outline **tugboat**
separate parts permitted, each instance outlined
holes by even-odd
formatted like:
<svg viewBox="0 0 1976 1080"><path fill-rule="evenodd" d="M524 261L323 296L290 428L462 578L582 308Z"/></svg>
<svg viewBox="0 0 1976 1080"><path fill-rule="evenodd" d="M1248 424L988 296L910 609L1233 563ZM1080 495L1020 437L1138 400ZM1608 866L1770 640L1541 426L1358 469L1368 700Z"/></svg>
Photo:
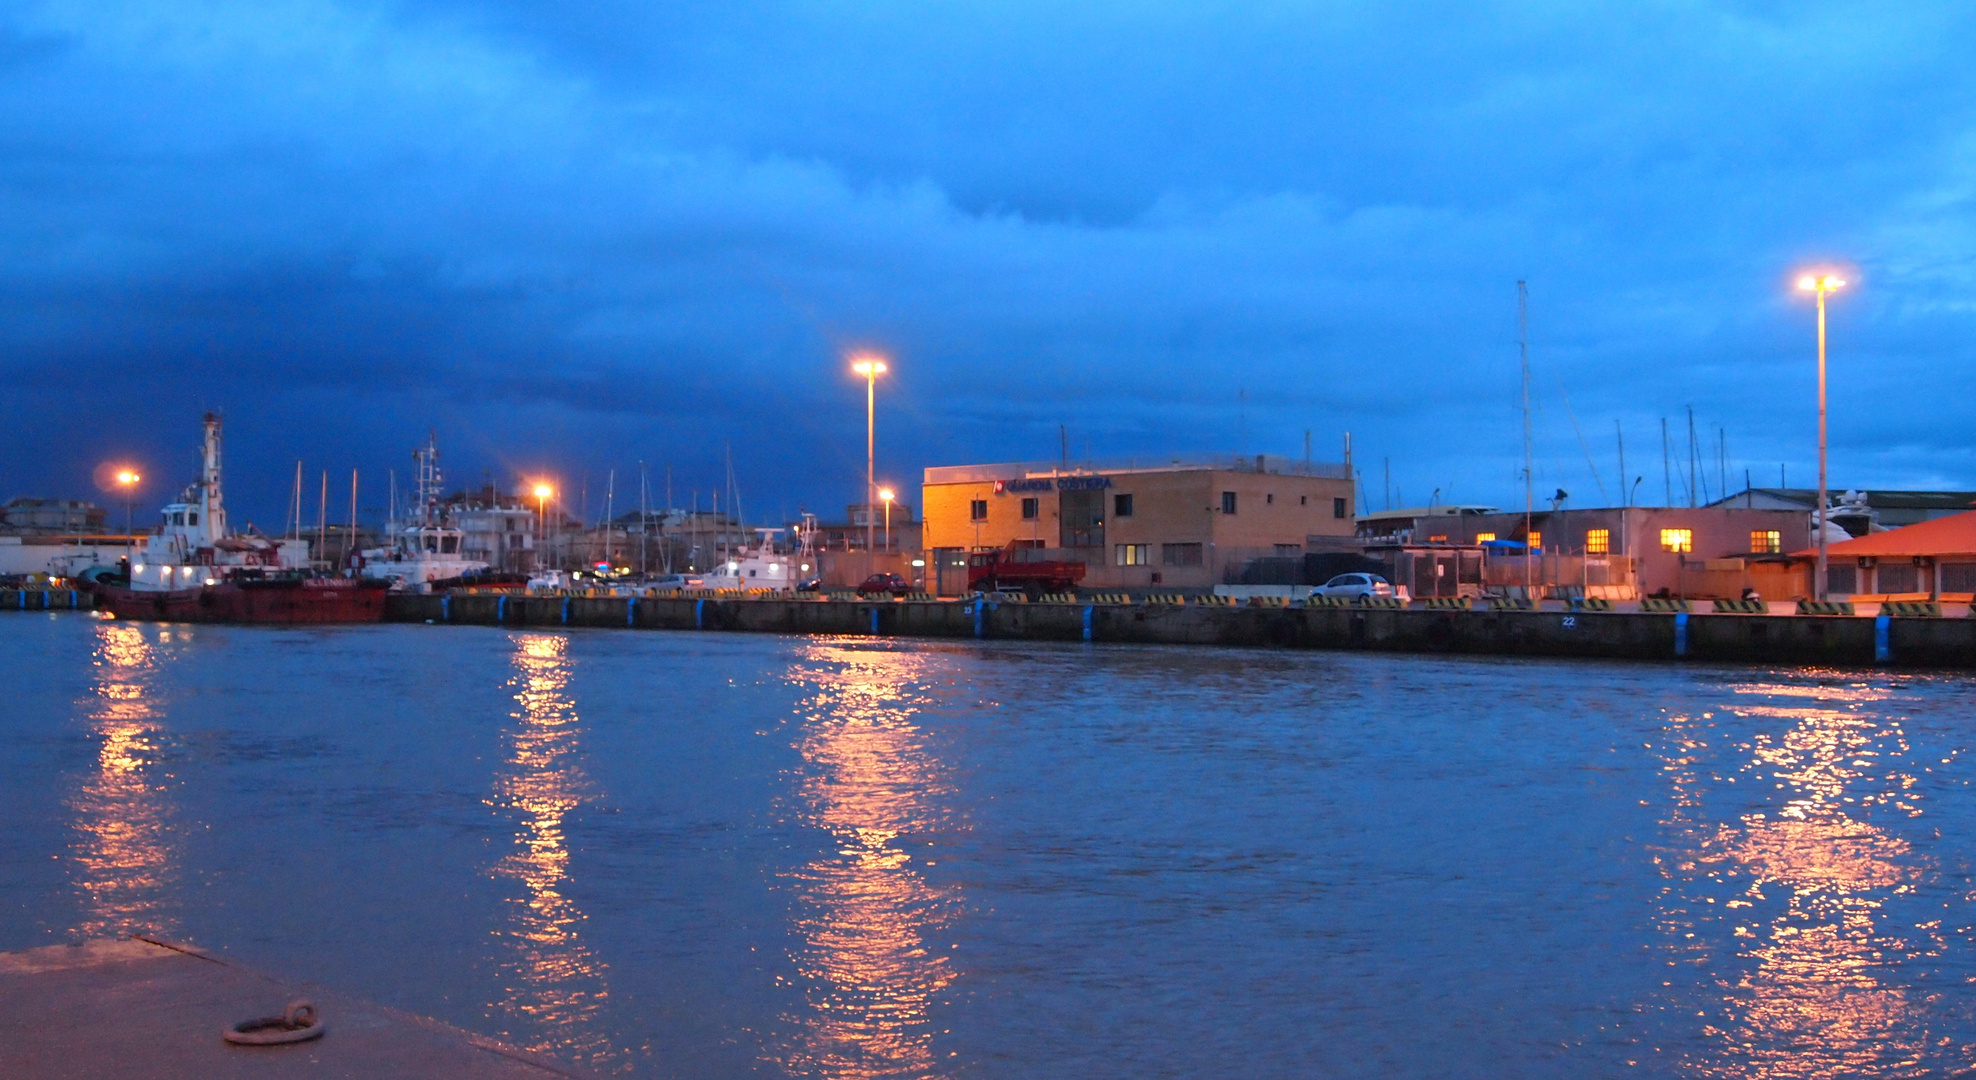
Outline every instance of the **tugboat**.
<svg viewBox="0 0 1976 1080"><path fill-rule="evenodd" d="M463 557L464 531L449 526L441 504L442 479L435 436L429 433L427 446L413 452L417 467L417 509L414 521L403 530L392 524L389 545L364 552L367 573L390 582L393 590L424 592L459 584L493 583L487 563Z"/></svg>
<svg viewBox="0 0 1976 1080"><path fill-rule="evenodd" d="M310 568L305 540L276 540L257 534L228 532L221 487L221 421L215 413L204 416L205 437L201 480L189 485L178 501L164 507L160 524L131 555L126 574L97 580L98 607L118 618L200 622L291 623L369 622L382 620L387 581L325 576Z"/></svg>

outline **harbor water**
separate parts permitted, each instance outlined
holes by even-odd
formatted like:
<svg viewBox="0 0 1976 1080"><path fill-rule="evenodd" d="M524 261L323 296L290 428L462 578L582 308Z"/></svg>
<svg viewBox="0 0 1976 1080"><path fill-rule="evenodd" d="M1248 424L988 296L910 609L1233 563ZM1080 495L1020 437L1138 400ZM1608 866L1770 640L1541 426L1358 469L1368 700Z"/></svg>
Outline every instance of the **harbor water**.
<svg viewBox="0 0 1976 1080"><path fill-rule="evenodd" d="M393 625L305 630L131 623L53 612L0 620L0 661L11 674L0 714L0 948L16 949L139 930L191 942L257 967L496 1035L604 1073L651 1077L1914 1077L1953 1074L1976 1063L1976 768L1966 755L1976 684L1958 675L1131 646Z"/></svg>

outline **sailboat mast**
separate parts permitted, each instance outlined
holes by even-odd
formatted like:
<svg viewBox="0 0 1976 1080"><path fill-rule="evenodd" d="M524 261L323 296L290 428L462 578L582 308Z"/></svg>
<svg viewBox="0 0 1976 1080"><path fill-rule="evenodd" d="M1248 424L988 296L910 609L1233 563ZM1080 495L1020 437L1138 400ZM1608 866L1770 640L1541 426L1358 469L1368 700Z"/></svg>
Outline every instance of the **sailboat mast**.
<svg viewBox="0 0 1976 1080"><path fill-rule="evenodd" d="M1526 490L1525 553L1526 598L1532 586L1532 554L1530 536L1534 507L1532 464L1532 448L1530 400L1530 375L1527 333L1527 288L1525 280L1518 280L1517 285L1523 428L1524 474Z"/></svg>

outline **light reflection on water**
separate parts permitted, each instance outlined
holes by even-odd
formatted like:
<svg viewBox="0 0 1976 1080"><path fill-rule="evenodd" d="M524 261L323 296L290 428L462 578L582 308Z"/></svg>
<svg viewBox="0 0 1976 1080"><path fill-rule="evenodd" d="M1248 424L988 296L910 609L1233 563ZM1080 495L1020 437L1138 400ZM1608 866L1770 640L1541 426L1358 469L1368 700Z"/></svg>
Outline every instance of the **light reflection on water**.
<svg viewBox="0 0 1976 1080"><path fill-rule="evenodd" d="M510 1026L530 1049L551 1051L594 1067L606 1067L617 1057L601 1018L609 998L608 969L579 933L586 916L565 893L571 881L566 818L584 802L588 783L581 766L581 720L572 691L568 637L554 634L516 634L512 636L513 726L504 734L508 753L488 804L512 817L517 827L513 849L492 867L495 877L521 883L522 893L506 898L503 924L498 928L504 996L492 1005L496 1017Z"/></svg>
<svg viewBox="0 0 1976 1080"><path fill-rule="evenodd" d="M84 898L77 933L88 938L137 932L176 936L179 928L173 844L174 810L170 797L171 779L162 773L160 740L163 732L153 700L161 650L179 631L112 621L94 622L97 640L93 659L92 696L84 703L90 732L99 742L95 766L69 798L78 836L71 853L79 867L74 879Z"/></svg>
<svg viewBox="0 0 1976 1080"><path fill-rule="evenodd" d="M1938 919L1896 926L1886 909L1933 876L1931 863L1872 816L1922 816L1912 753L1899 719L1863 709L1890 696L1884 687L1767 683L1737 686L1727 713L1756 724L1748 742L1736 746L1739 766L1733 775L1703 778L1687 767L1706 753L1714 715L1671 717L1667 775L1674 785L1676 812L1666 824L1694 840L1691 861L1672 854L1663 867L1677 882L1665 928L1676 937L1673 954L1705 964L1721 995L1720 1007L1700 1028L1709 1049L1689 1055L1685 1071L1697 1076L1771 1078L1907 1077L1925 1075L1926 1025L1917 1018L1913 992L1897 974L1901 967L1940 956L1945 946ZM1733 791L1748 809L1711 827L1692 815L1707 788L1711 799L1730 800Z"/></svg>
<svg viewBox="0 0 1976 1080"><path fill-rule="evenodd" d="M932 884L914 866L929 848L924 838L953 829L950 782L915 721L929 657L911 652L818 645L802 650L790 679L801 687L798 749L805 764L794 795L797 818L827 831L837 847L790 874L798 947L791 957L805 1008L784 1018L794 1029L778 1061L791 1074L834 1078L923 1077L939 1073L932 1012L955 977L949 944L938 935L956 916L961 899L951 887Z"/></svg>

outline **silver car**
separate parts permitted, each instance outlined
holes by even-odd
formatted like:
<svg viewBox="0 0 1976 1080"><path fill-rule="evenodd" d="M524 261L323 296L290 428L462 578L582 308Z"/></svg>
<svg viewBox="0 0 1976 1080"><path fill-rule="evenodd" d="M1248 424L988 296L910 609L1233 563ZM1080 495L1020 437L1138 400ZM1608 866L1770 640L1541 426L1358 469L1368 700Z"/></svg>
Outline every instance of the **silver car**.
<svg viewBox="0 0 1976 1080"><path fill-rule="evenodd" d="M1313 595L1340 597L1357 597L1361 596L1390 597L1395 595L1395 589L1388 580L1378 574L1360 573L1347 573L1335 576L1323 585L1314 588Z"/></svg>

